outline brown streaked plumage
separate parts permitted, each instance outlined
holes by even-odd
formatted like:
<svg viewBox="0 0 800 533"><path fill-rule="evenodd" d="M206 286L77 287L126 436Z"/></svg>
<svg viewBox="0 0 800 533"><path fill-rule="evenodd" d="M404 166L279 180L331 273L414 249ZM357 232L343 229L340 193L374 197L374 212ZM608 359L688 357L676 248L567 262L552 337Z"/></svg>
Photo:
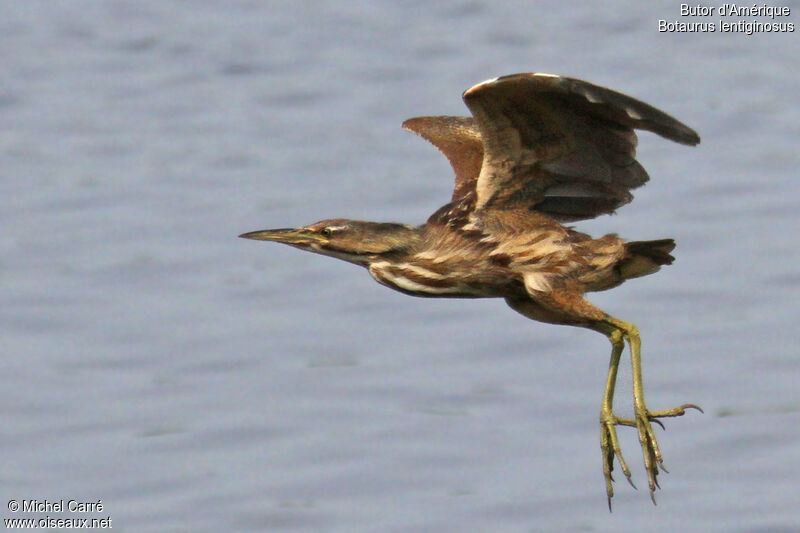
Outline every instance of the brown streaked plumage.
<svg viewBox="0 0 800 533"><path fill-rule="evenodd" d="M649 176L635 158L636 137L633 129L645 129L681 144L696 145L701 140L693 130L653 107L625 95L580 80L553 75L524 73L500 77L474 86L462 95L473 117L428 116L409 119L402 126L428 140L446 156L456 173L452 200L437 211L421 226L332 219L295 229L266 230L247 233L240 237L281 242L364 266L378 282L408 295L428 297L503 297L514 310L536 321L589 328L607 335L613 347L601 412L601 447L609 509L613 491L611 474L615 458L629 482L632 477L620 450L615 426L632 426L638 431L652 500L663 460L650 422L660 424L659 418L681 416L692 404L654 412L645 406L642 382L640 339L636 326L610 316L584 299L584 293L610 289L629 279L650 274L674 261L670 253L676 245L672 239L627 242L612 234L595 239L561 224L607 214L632 200L631 190L644 184ZM634 419L616 417L612 408L617 371L626 339L630 348L633 373Z"/></svg>

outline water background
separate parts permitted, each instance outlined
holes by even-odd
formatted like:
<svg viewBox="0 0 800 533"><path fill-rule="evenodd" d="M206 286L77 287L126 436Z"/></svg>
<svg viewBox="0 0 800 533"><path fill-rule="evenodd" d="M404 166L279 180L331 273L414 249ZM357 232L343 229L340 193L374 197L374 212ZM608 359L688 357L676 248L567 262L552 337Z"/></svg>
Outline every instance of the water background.
<svg viewBox="0 0 800 533"><path fill-rule="evenodd" d="M797 326L800 288L799 34L658 33L658 20L719 22L720 18L680 18L680 2L461 2L92 1L50 2L31 0L0 5L0 479L2 518L46 516L7 511L9 499L104 501L102 514L49 513L54 517L111 517L116 531L547 532L688 531L786 533L800 530L800 330ZM386 290L355 266L280 246L236 239L245 230L301 225L332 216L420 223L450 196L452 171L436 150L398 127L405 118L428 114L466 114L460 92L486 78L521 71L556 72L609 86L658 106L697 129L703 144L690 149L642 132L638 154L653 178L618 215L579 224L596 235L615 231L630 239L676 238L675 265L591 299L608 312L637 324L643 334L645 387L654 410L694 401L707 411L668 421L660 440L668 469L655 507L651 506L634 432L623 430L623 446L641 491L618 479L614 513L606 511L597 421L609 350L607 340L593 332L534 323L510 311L501 300L420 300ZM620 411L630 414L629 388L619 387ZM800 25L800 3L786 0L793 24Z"/></svg>

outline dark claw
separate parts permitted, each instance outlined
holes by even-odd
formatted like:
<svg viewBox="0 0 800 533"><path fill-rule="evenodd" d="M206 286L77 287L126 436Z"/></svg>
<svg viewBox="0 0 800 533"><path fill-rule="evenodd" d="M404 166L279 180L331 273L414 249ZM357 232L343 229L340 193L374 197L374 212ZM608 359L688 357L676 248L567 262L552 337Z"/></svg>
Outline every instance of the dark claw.
<svg viewBox="0 0 800 533"><path fill-rule="evenodd" d="M655 423L659 425L662 429L662 430L666 430L665 426L664 425L661 421L656 418L651 418L650 421Z"/></svg>
<svg viewBox="0 0 800 533"><path fill-rule="evenodd" d="M632 487L636 490L638 490L638 488L634 483L631 478L632 477L626 477L627 480Z"/></svg>
<svg viewBox="0 0 800 533"><path fill-rule="evenodd" d="M695 409L704 414L704 410L699 406L694 404L685 404L680 407L683 409L688 409L690 408Z"/></svg>
<svg viewBox="0 0 800 533"><path fill-rule="evenodd" d="M656 498L655 500L655 494L653 490L651 490L650 493L651 500L654 505L657 505Z"/></svg>

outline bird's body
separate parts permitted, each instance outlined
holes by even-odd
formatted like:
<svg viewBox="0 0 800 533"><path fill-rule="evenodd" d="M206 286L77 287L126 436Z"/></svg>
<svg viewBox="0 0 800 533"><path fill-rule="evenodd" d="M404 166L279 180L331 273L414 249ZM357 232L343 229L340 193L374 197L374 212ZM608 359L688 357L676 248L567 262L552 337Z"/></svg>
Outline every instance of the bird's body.
<svg viewBox="0 0 800 533"><path fill-rule="evenodd" d="M674 261L670 253L675 245L673 239L627 242L613 234L594 239L562 224L609 213L633 199L630 190L647 182L648 175L635 159L636 129L646 129L682 144L698 144L699 138L694 131L659 110L627 96L579 80L546 74L516 74L483 82L466 91L463 96L474 117L419 117L406 121L403 126L429 140L448 158L457 174L452 199L420 226L332 218L296 229L264 230L241 235L247 238L276 241L364 266L380 284L413 296L466 298L501 297L516 311L537 321L585 327L605 334L612 343L611 363L601 411L602 447L608 498L612 497L611 473L615 457L630 482L630 472L622 457L616 433L616 425L636 426L643 451L652 496L662 458L650 423L661 417L680 416L690 404L664 411L650 411L645 407L641 381L640 340L635 326L611 317L584 299L584 293L612 288L629 279L649 274ZM635 420L618 418L612 411L614 384L625 339L630 344L634 378Z"/></svg>

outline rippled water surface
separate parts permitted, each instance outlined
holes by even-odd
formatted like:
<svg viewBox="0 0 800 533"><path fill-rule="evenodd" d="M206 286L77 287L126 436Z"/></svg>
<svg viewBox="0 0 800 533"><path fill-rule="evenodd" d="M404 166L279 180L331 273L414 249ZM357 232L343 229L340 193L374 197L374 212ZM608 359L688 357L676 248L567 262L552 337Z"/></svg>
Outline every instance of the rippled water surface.
<svg viewBox="0 0 800 533"><path fill-rule="evenodd" d="M798 145L800 130L797 34L658 33L658 19L679 20L679 2L582 4L523 2L32 2L5 3L0 20L0 370L0 493L3 518L46 515L9 512L8 499L103 501L104 511L117 531L334 531L338 532L475 531L693 531L782 533L800 530L800 331L797 327L800 280ZM643 335L646 390L653 409L694 401L707 411L668 422L660 441L670 473L662 476L658 507L618 479L614 513L608 514L603 489L597 420L608 355L608 342L596 333L529 322L498 301L417 300L382 288L357 267L284 247L235 238L244 231L303 224L333 216L420 223L450 196L451 170L438 152L398 127L405 118L423 114L465 114L460 91L488 77L520 71L557 72L615 88L660 107L699 130L704 142L694 150L642 133L639 154L653 179L620 214L579 225L596 234L616 232L629 239L677 238L677 262L660 273L591 298L606 311L637 324ZM647 487L634 434L623 430L623 445L640 489ZM628 388L620 387L620 405L629 414ZM800 3L787 2L796 23Z"/></svg>

